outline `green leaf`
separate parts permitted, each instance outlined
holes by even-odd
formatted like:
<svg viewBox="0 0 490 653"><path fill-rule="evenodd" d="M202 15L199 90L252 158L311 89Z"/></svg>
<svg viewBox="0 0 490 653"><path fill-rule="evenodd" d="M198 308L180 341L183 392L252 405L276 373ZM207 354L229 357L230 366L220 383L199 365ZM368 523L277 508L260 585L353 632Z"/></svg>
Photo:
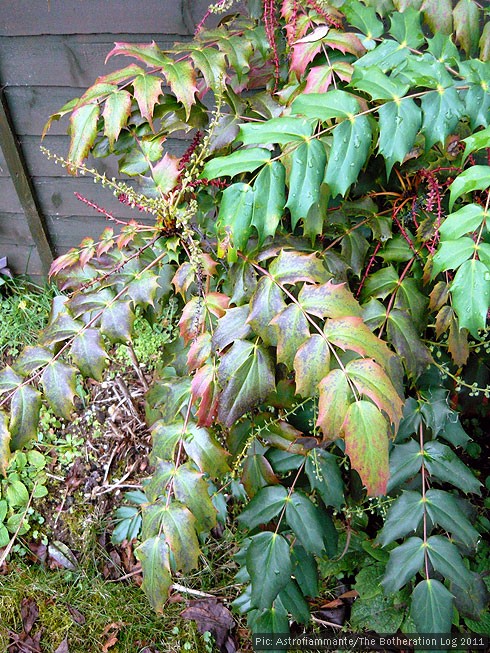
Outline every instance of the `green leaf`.
<svg viewBox="0 0 490 653"><path fill-rule="evenodd" d="M311 616L309 607L295 580L291 580L279 593L278 598L287 611L290 612L297 623L306 624L310 622Z"/></svg>
<svg viewBox="0 0 490 653"><path fill-rule="evenodd" d="M478 46L478 42L480 33L479 22L480 18L478 5L472 0L460 0L453 10L453 17L456 37L469 58L476 53Z"/></svg>
<svg viewBox="0 0 490 653"><path fill-rule="evenodd" d="M365 115L351 116L333 129L333 141L326 170L325 181L329 186L333 197L339 194L344 196L349 187L357 180L360 171L366 161L371 144L372 134L370 122Z"/></svg>
<svg viewBox="0 0 490 653"><path fill-rule="evenodd" d="M310 334L309 328L309 324L301 307L297 303L292 303L284 309L270 322L278 328L277 361L283 363L291 370L293 367L293 363L296 354L299 348L308 338Z"/></svg>
<svg viewBox="0 0 490 653"><path fill-rule="evenodd" d="M358 67L354 69L354 73L351 80L350 85L358 90L363 91L369 94L373 100L394 100L397 105L405 104L406 101L400 103L400 99L407 93L410 84L405 84L395 77L389 77L376 66L371 67Z"/></svg>
<svg viewBox="0 0 490 653"><path fill-rule="evenodd" d="M282 284L295 284L302 281L309 283L320 283L326 281L329 276L320 257L316 253L306 254L296 251L290 251L283 249L278 256L270 263L269 271L275 282Z"/></svg>
<svg viewBox="0 0 490 653"><path fill-rule="evenodd" d="M286 206L290 210L292 227L294 229L300 219L305 220L305 226L311 208L320 201L320 188L324 176L326 159L325 147L321 141L314 139L300 144L291 154L291 168L288 182L289 186L288 198Z"/></svg>
<svg viewBox="0 0 490 653"><path fill-rule="evenodd" d="M258 282L250 303L250 313L248 322L256 334L263 340L264 344L273 346L277 346L277 327L270 324L271 320L286 306L282 292L274 280L268 277L261 277ZM283 276L287 271L283 271Z"/></svg>
<svg viewBox="0 0 490 653"><path fill-rule="evenodd" d="M262 524L266 524L279 514L285 506L288 496L287 490L281 485L275 485L262 488L251 500L237 518L237 521L247 527L247 529L252 530Z"/></svg>
<svg viewBox="0 0 490 653"><path fill-rule="evenodd" d="M225 474L229 469L227 461L227 452L219 445L214 437L207 429L191 423L187 427L183 440L184 448L187 454L199 468L202 473L209 474L212 478L216 478Z"/></svg>
<svg viewBox="0 0 490 653"><path fill-rule="evenodd" d="M192 65L189 60L174 61L170 58L166 58L167 60L161 68L167 82L176 98L182 103L185 109L187 119L189 119L191 109L195 101L195 95L198 90L196 83L196 74Z"/></svg>
<svg viewBox="0 0 490 653"><path fill-rule="evenodd" d="M390 265L379 270L370 275L365 282L363 290L363 297L368 298L375 298L384 299L398 287L399 283L399 277L394 267Z"/></svg>
<svg viewBox="0 0 490 653"><path fill-rule="evenodd" d="M404 491L391 506L385 519L384 525L378 536L381 545L384 546L395 540L403 537L412 531L416 531L424 516L424 503L422 497L419 492L409 491Z"/></svg>
<svg viewBox="0 0 490 653"><path fill-rule="evenodd" d="M264 532L253 536L247 552L246 566L250 576L252 587L251 601L253 606L259 608L270 608L277 595L291 581L292 565L288 542L281 535L270 532Z"/></svg>
<svg viewBox="0 0 490 653"><path fill-rule="evenodd" d="M349 289L345 283L336 283L331 279L327 283L320 285L305 284L302 288L298 296L298 300L304 310L308 313L316 316L320 318L341 318L353 316L361 317L362 313L361 308Z"/></svg>
<svg viewBox="0 0 490 653"><path fill-rule="evenodd" d="M269 236L274 236L277 228L283 216L286 202L285 191L285 169L283 165L280 161L274 161L269 164L265 165L259 173L253 185L254 195L253 211L251 224L256 228L258 235L260 245Z"/></svg>
<svg viewBox="0 0 490 653"><path fill-rule="evenodd" d="M472 258L461 265L454 278L450 290L453 301L453 306L458 316L460 329L466 328L474 337L478 339L478 329L485 329L488 309L490 305L490 277L488 267L480 261Z"/></svg>
<svg viewBox="0 0 490 653"><path fill-rule="evenodd" d="M332 318L327 320L325 324L324 331L325 336L329 342L344 350L349 350L354 351L362 356L372 358L384 367L393 355L390 351L385 343L374 335L360 317L345 317L343 318Z"/></svg>
<svg viewBox="0 0 490 653"><path fill-rule="evenodd" d="M113 148L114 142L118 139L121 129L126 126L129 117L131 112L131 107L132 99L130 94L125 90L121 90L110 93L105 103L104 109L102 114L104 119L104 135L107 136L111 148Z"/></svg>
<svg viewBox="0 0 490 653"><path fill-rule="evenodd" d="M453 605L454 597L444 586L440 581L434 579L422 580L416 587L412 595L411 612L411 616L419 633L450 633L453 614Z"/></svg>
<svg viewBox="0 0 490 653"><path fill-rule="evenodd" d="M208 87L212 89L217 96L220 93L222 84L221 79L222 72L226 67L225 57L223 53L211 47L204 46L200 49L194 48L189 55L195 67L200 70Z"/></svg>
<svg viewBox="0 0 490 653"><path fill-rule="evenodd" d="M112 343L118 343L128 344L131 340L132 329L135 316L132 310L130 301L116 300L108 304L104 309L102 316L100 330Z"/></svg>
<svg viewBox="0 0 490 653"><path fill-rule="evenodd" d="M23 378L18 374L8 365L0 371L0 395L13 390L19 386L23 382Z"/></svg>
<svg viewBox="0 0 490 653"><path fill-rule="evenodd" d="M148 271L136 274L129 284L127 290L127 294L133 300L134 304L144 307L153 306L158 290L160 289L158 276L152 271L148 269Z"/></svg>
<svg viewBox="0 0 490 653"><path fill-rule="evenodd" d="M73 400L75 395L76 387L76 369L57 360L48 365L45 369L41 377L41 381L46 399L55 413L69 421L74 405Z"/></svg>
<svg viewBox="0 0 490 653"><path fill-rule="evenodd" d="M212 346L215 351L221 351L236 340L245 340L252 332L252 328L246 323L249 313L249 304L227 309L225 315L221 318L218 321L212 337ZM208 358L209 354L204 357Z"/></svg>
<svg viewBox="0 0 490 653"><path fill-rule="evenodd" d="M386 413L394 425L396 429L402 416L403 403L394 388L389 378L380 366L372 360L368 359L358 359L349 362L346 366L346 372L360 394L367 396L375 403L378 408Z"/></svg>
<svg viewBox="0 0 490 653"><path fill-rule="evenodd" d="M97 123L100 111L99 104L86 104L74 110L70 118L70 132L71 138L68 159L74 166L69 170L73 173L77 166L81 164L88 155L95 141L97 134Z"/></svg>
<svg viewBox="0 0 490 653"><path fill-rule="evenodd" d="M206 179L214 179L218 177L227 176L233 177L238 174L246 172L252 172L267 163L271 157L271 152L263 148L251 148L249 149L240 149L227 156L217 157L210 160L206 163L200 176Z"/></svg>
<svg viewBox="0 0 490 653"><path fill-rule="evenodd" d="M170 573L170 567L168 545L164 537L158 536L145 541L135 549L135 556L141 563L143 574L143 581L142 588L154 610L158 613L163 613L163 609L167 599L172 580Z"/></svg>
<svg viewBox="0 0 490 653"><path fill-rule="evenodd" d="M159 529L164 535L175 563L175 569L187 573L198 566L200 550L195 527L196 523L196 519L186 506L176 502L172 502L168 507L162 504L159 508L159 520L160 524Z"/></svg>
<svg viewBox="0 0 490 653"><path fill-rule="evenodd" d="M419 444L415 440L411 439L407 444L395 445L390 454L390 478L388 484L387 491L389 492L417 474L420 470L422 465L422 457Z"/></svg>
<svg viewBox="0 0 490 653"><path fill-rule="evenodd" d="M424 565L424 543L422 539L417 537L413 537L408 539L402 544L390 552L390 556L382 583L386 595L395 593L407 583Z"/></svg>
<svg viewBox="0 0 490 653"><path fill-rule="evenodd" d="M39 414L41 406L41 397L40 393L29 385L21 385L15 391L12 398L10 409L11 416L9 428L11 435L10 449L13 451L23 448L29 440L36 438L39 419Z"/></svg>
<svg viewBox="0 0 490 653"><path fill-rule="evenodd" d="M26 506L29 500L29 493L26 487L22 482L18 480L9 481L6 489L5 496L10 507L12 508Z"/></svg>
<svg viewBox="0 0 490 653"><path fill-rule="evenodd" d="M347 376L342 370L334 369L322 380L319 386L319 398L318 419L317 424L321 429L325 440L335 440L341 436L342 426L349 407L353 399Z"/></svg>
<svg viewBox="0 0 490 653"><path fill-rule="evenodd" d="M312 489L318 493L326 507L332 506L338 510L344 503L344 487L337 457L319 448L314 448L306 458L305 471L310 483Z"/></svg>
<svg viewBox="0 0 490 653"><path fill-rule="evenodd" d="M291 551L291 557L293 565L292 572L301 590L305 596L315 597L318 593L318 570L316 561L313 555L306 552L304 548L296 541L293 545Z"/></svg>
<svg viewBox="0 0 490 653"><path fill-rule="evenodd" d="M52 360L54 353L42 347L36 346L28 346L19 355L15 362L15 369L23 375L28 375L40 368L45 366Z"/></svg>
<svg viewBox="0 0 490 653"><path fill-rule="evenodd" d="M250 627L254 628L254 632L261 633L266 633L278 634L282 636L288 635L290 631L289 626L289 619L288 614L284 606L278 600L278 604L271 608L262 610L255 615L253 622ZM251 613L249 613L249 622L251 617Z"/></svg>
<svg viewBox="0 0 490 653"><path fill-rule="evenodd" d="M245 145L257 144L262 145L275 144L275 143L283 145L293 142L304 142L312 136L313 130L311 121L302 118L292 117L280 117L273 118L261 123L245 123L240 125L240 130L236 140L241 142Z"/></svg>
<svg viewBox="0 0 490 653"><path fill-rule="evenodd" d="M442 224L439 230L441 237L444 241L457 241L464 235L476 231L481 225L484 220L488 219L488 213L485 212L482 206L475 204L468 204L457 211L448 215Z"/></svg>
<svg viewBox="0 0 490 653"><path fill-rule="evenodd" d="M124 55L136 58L144 63L148 66L153 68L160 67L166 62L167 58L154 41L153 42L144 44L136 43L116 42L114 47L106 57L106 62L110 57L118 55ZM126 77L120 77L117 73L115 80L113 78L114 73L109 74L112 75L102 78L106 80L123 81ZM122 71L117 71L120 73L124 72L127 77L129 72L135 69L142 70L133 64Z"/></svg>
<svg viewBox="0 0 490 653"><path fill-rule="evenodd" d="M402 12L393 12L390 17L391 25L390 32L399 43L413 49L417 49L425 40L424 35L421 29L420 20L422 14L413 7L409 7Z"/></svg>
<svg viewBox="0 0 490 653"><path fill-rule="evenodd" d="M360 106L357 98L353 95L344 91L338 90L333 90L326 93L311 93L304 95L299 95L293 102L291 108L294 113L305 115L309 118L316 118L323 122L335 118L350 118L359 111Z"/></svg>
<svg viewBox="0 0 490 653"><path fill-rule="evenodd" d="M385 39L377 46L355 62L355 67L365 67L378 66L383 72L387 72L405 62L409 51L394 40L389 39Z"/></svg>
<svg viewBox="0 0 490 653"><path fill-rule="evenodd" d="M430 474L441 481L449 483L466 493L472 492L480 495L481 484L473 474L470 468L465 465L451 448L437 441L428 441L424 447L424 463Z"/></svg>
<svg viewBox="0 0 490 653"><path fill-rule="evenodd" d="M330 370L330 350L324 337L318 334L313 334L298 348L294 356L293 366L295 373L296 393L304 397L309 397L317 394L320 381L327 375Z"/></svg>
<svg viewBox="0 0 490 653"><path fill-rule="evenodd" d="M384 31L383 23L378 19L374 8L370 6L366 6L357 0L347 0L349 1L342 6L342 10L350 24L357 28L370 39L380 37Z"/></svg>
<svg viewBox="0 0 490 653"><path fill-rule="evenodd" d="M378 146L379 152L385 159L387 177L389 178L394 163L403 163L405 157L413 146L421 125L421 111L412 99L406 98L401 101L387 102L378 108L380 133Z"/></svg>
<svg viewBox="0 0 490 653"><path fill-rule="evenodd" d="M279 480L275 474L270 462L262 454L253 454L249 453L246 457L243 467L242 478L242 483L249 497L253 497L262 488L274 484L279 484Z"/></svg>
<svg viewBox="0 0 490 653"><path fill-rule="evenodd" d="M465 566L456 546L449 541L447 537L436 535L428 538L427 543L427 550L429 559L435 571L440 573L445 578L456 584L465 591L469 590L473 582L473 575Z"/></svg>
<svg viewBox="0 0 490 653"><path fill-rule="evenodd" d="M450 189L449 209L451 212L455 201L464 194L477 190L484 190L490 186L490 167L485 165L475 165L459 174L451 184Z"/></svg>
<svg viewBox="0 0 490 653"><path fill-rule="evenodd" d="M421 340L413 320L406 311L402 311L398 309L393 309L387 317L387 333L390 341L399 355L403 357L408 371L412 376L416 378L422 374L432 360L429 350Z"/></svg>
<svg viewBox="0 0 490 653"><path fill-rule="evenodd" d="M456 269L459 267L475 253L476 244L470 237L463 237L456 240L446 240L442 241L438 250L433 259L433 265L431 277L433 278L442 271L450 269Z"/></svg>
<svg viewBox="0 0 490 653"><path fill-rule="evenodd" d="M0 474L6 476L11 454L10 449L10 443L11 435L8 426L8 415L4 411L0 411ZM5 515L0 520L1 524Z"/></svg>
<svg viewBox="0 0 490 653"><path fill-rule="evenodd" d="M343 425L345 444L345 452L349 456L352 467L358 472L370 496L386 495L386 487L389 476L389 472L387 423L380 411L370 402L360 400L353 403L348 408Z"/></svg>
<svg viewBox="0 0 490 653"><path fill-rule="evenodd" d="M329 516L318 508L307 496L298 491L293 491L290 496L286 504L286 509L285 516L286 520L306 552L318 555L324 554L325 549L330 550L333 540L333 549L335 550L337 537L334 525Z"/></svg>
<svg viewBox="0 0 490 653"><path fill-rule="evenodd" d="M103 340L100 331L96 329L87 329L75 338L70 350L72 361L78 368L84 377L89 377L100 381L108 361L108 357L104 347Z"/></svg>
<svg viewBox="0 0 490 653"><path fill-rule="evenodd" d="M173 476L173 485L176 499L186 506L192 513L196 519L195 526L198 533L203 532L208 532L216 526L217 521L216 517L217 513L208 492L208 483L203 479L203 474L191 468L188 462L178 467Z"/></svg>
<svg viewBox="0 0 490 653"><path fill-rule="evenodd" d="M42 344L50 345L59 342L63 342L69 339L79 332L83 327L82 322L75 320L69 315L64 312L56 316L56 319L42 332L41 339Z"/></svg>
<svg viewBox="0 0 490 653"><path fill-rule="evenodd" d="M421 103L423 115L422 129L421 130L425 137L425 143L426 151L436 143L440 143L444 146L445 141L448 136L454 132L461 116L464 112L464 105L460 98L458 93L454 87L444 88L440 87L437 91L431 92L422 97Z"/></svg>
<svg viewBox="0 0 490 653"><path fill-rule="evenodd" d="M155 105L162 94L162 80L154 75L144 74L138 74L133 81L133 92L142 116L151 124L152 124L153 113Z"/></svg>
<svg viewBox="0 0 490 653"><path fill-rule="evenodd" d="M462 140L466 145L463 155L463 163L465 162L469 154L475 151L490 147L490 127L487 127L486 129L479 131Z"/></svg>
<svg viewBox="0 0 490 653"><path fill-rule="evenodd" d="M243 183L237 183L230 186L223 192L217 223L219 233L222 240L231 238L232 245L237 249L241 250L245 249L251 234L251 226L254 196L254 190L250 185Z"/></svg>
<svg viewBox="0 0 490 653"><path fill-rule="evenodd" d="M460 508L454 496L442 490L431 489L426 492L426 509L431 520L452 534L453 538L459 541L469 548L474 548L479 538L479 534L469 521Z"/></svg>

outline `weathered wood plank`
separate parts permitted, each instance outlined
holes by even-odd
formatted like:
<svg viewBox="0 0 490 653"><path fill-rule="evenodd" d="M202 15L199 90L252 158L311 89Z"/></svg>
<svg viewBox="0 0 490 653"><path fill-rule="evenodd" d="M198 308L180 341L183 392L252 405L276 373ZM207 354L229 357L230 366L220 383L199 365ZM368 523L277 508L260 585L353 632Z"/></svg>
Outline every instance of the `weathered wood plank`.
<svg viewBox="0 0 490 653"><path fill-rule="evenodd" d="M113 47L115 41L135 43L145 43L155 40L162 49L170 49L176 41L185 42L191 38L175 34L163 36L156 34L108 34L0 37L0 78L6 86L50 86L89 87L98 76L107 74L135 60L120 56L111 58L104 64L107 55Z"/></svg>
<svg viewBox="0 0 490 653"><path fill-rule="evenodd" d="M15 0L15 2L2 1L2 20L0 26L0 35L77 34L88 34L105 32L115 34L128 32L132 26L137 26L136 30L141 33L151 34L156 33L174 33L183 35L192 33L209 5L209 0L176 0L164 2L160 0L106 0L102 3L98 0L51 0L49 1Z"/></svg>
<svg viewBox="0 0 490 653"><path fill-rule="evenodd" d="M26 274L35 277L42 277L46 276L37 252L34 245L16 245L9 243L5 246L0 239L0 251L2 256L7 256L8 267L13 274Z"/></svg>
<svg viewBox="0 0 490 653"><path fill-rule="evenodd" d="M14 134L5 97L0 89L0 144L16 193L19 202L23 209L30 232L34 241L45 271L48 271L53 259L53 249L49 240L44 221L37 198L18 144Z"/></svg>

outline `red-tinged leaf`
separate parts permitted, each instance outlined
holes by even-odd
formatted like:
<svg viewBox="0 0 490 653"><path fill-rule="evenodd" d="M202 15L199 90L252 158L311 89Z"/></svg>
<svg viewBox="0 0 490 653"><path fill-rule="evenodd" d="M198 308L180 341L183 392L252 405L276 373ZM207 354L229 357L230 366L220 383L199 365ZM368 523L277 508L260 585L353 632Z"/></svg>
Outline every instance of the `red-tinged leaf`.
<svg viewBox="0 0 490 653"><path fill-rule="evenodd" d="M115 46L109 53L106 58L106 63L112 56L121 55L131 56L141 61L150 67L159 68L170 60L158 47L154 41L150 43L135 43L115 42ZM123 70L127 71L133 68L138 68L137 66L133 65Z"/></svg>
<svg viewBox="0 0 490 653"><path fill-rule="evenodd" d="M303 42L300 40L294 44L292 51L290 69L297 74L298 80L303 75L308 65L316 56L320 51L322 47L321 41ZM324 27L317 29L325 29Z"/></svg>
<svg viewBox="0 0 490 653"><path fill-rule="evenodd" d="M76 248L71 248L67 253L61 256L54 260L50 267L49 273L49 277L55 276L57 274L62 270L73 265L79 261L79 252Z"/></svg>
<svg viewBox="0 0 490 653"><path fill-rule="evenodd" d="M205 332L199 336L192 342L187 355L187 365L190 372L191 372L203 366L211 354L211 336L209 332Z"/></svg>
<svg viewBox="0 0 490 653"><path fill-rule="evenodd" d="M217 518L217 512L212 503L208 490L208 484L204 479L204 475L192 468L187 463L178 467L173 475L173 484L175 495L178 501L187 506L196 520L195 526L198 533L204 532L208 532L216 526Z"/></svg>
<svg viewBox="0 0 490 653"><path fill-rule="evenodd" d="M322 380L319 385L319 400L318 419L317 424L320 428L326 441L334 440L342 436L342 426L349 407L353 400L353 396L347 376L343 370L336 369L331 371Z"/></svg>
<svg viewBox="0 0 490 653"><path fill-rule="evenodd" d="M460 329L457 320L452 316L449 329L448 344L448 350L451 355L453 361L456 366L461 367L465 365L469 356L468 330L465 328Z"/></svg>
<svg viewBox="0 0 490 653"><path fill-rule="evenodd" d="M83 327L83 323L74 319L67 312L60 312L53 321L40 335L40 342L44 345L51 345L58 342L63 342L78 333Z"/></svg>
<svg viewBox="0 0 490 653"><path fill-rule="evenodd" d="M387 333L390 341L398 354L403 357L407 370L415 377L420 376L432 361L432 357L426 345L421 341L418 330L414 326L413 319L409 317L408 312L397 309L393 309L389 314L387 320Z"/></svg>
<svg viewBox="0 0 490 653"><path fill-rule="evenodd" d="M230 300L228 296L222 293L215 292L211 292L206 295L205 300L205 305L207 310L217 318L222 318L225 314L228 308Z"/></svg>
<svg viewBox="0 0 490 653"><path fill-rule="evenodd" d="M200 49L194 49L189 55L195 66L202 74L208 88L212 89L218 95L221 88L221 78L220 80L221 71L225 70L226 65L225 60L225 55L214 48L204 46Z"/></svg>
<svg viewBox="0 0 490 653"><path fill-rule="evenodd" d="M134 96L136 99L142 116L147 119L151 126L152 123L153 111L154 107L157 102L159 97L162 93L161 84L162 86L162 80L155 76L146 74L144 75L138 75L133 82L133 86Z"/></svg>
<svg viewBox="0 0 490 653"><path fill-rule="evenodd" d="M96 329L87 329L75 338L70 350L70 354L73 362L78 368L83 376L93 378L99 381L102 379L103 372L108 363L108 357L103 344L103 340L100 331Z"/></svg>
<svg viewBox="0 0 490 653"><path fill-rule="evenodd" d="M327 375L330 370L330 352L327 341L319 334L312 334L299 348L294 358L294 365L296 388L296 393L304 397L310 397L317 394L320 381Z"/></svg>
<svg viewBox="0 0 490 653"><path fill-rule="evenodd" d="M139 74L144 74L144 70L136 64L132 64L126 67L107 74L108 75L101 76L96 79L96 83L119 83L127 80Z"/></svg>
<svg viewBox="0 0 490 653"><path fill-rule="evenodd" d="M268 277L260 278L250 303L250 313L247 321L254 331L263 341L266 345L277 346L278 335L276 326L270 324L271 320L286 306L282 292L275 282Z"/></svg>
<svg viewBox="0 0 490 653"><path fill-rule="evenodd" d="M189 424L185 433L183 440L184 448L188 456L196 464L200 471L207 474L212 478L220 477L230 470L227 461L228 453L218 443L215 438L208 429L200 427L194 424Z"/></svg>
<svg viewBox="0 0 490 653"><path fill-rule="evenodd" d="M103 232L100 237L96 252L99 257L103 254L109 251L114 245L114 240L113 238L114 230L108 226Z"/></svg>
<svg viewBox="0 0 490 653"><path fill-rule="evenodd" d="M328 91L334 74L341 80L345 82L349 82L352 76L354 68L351 64L344 61L337 61L330 64L311 68L306 79L306 86L303 92L304 94L313 93L324 93Z"/></svg>
<svg viewBox="0 0 490 653"><path fill-rule="evenodd" d="M113 343L119 342L125 344L131 341L132 328L135 316L131 308L131 302L127 301L118 300L106 306L102 315L100 331Z"/></svg>
<svg viewBox="0 0 490 653"><path fill-rule="evenodd" d="M304 310L308 313L316 316L320 318L341 318L353 316L358 317L362 316L362 310L359 304L350 291L345 283L336 284L331 279L326 283L321 285L315 285L305 284L298 295L298 300Z"/></svg>
<svg viewBox="0 0 490 653"><path fill-rule="evenodd" d="M42 347L36 346L27 346L21 353L15 362L15 369L23 375L26 376L38 369L48 364L54 356L53 352Z"/></svg>
<svg viewBox="0 0 490 653"><path fill-rule="evenodd" d="M328 33L325 38L322 39L323 44L333 49L341 51L344 55L347 52L358 57L362 56L366 50L357 35L352 32L343 32L333 29L331 29Z"/></svg>
<svg viewBox="0 0 490 653"><path fill-rule="evenodd" d="M449 329L450 324L454 317L454 311L451 306L446 305L441 308L437 314L436 319L435 325L436 337L438 338Z"/></svg>
<svg viewBox="0 0 490 653"><path fill-rule="evenodd" d="M362 356L372 358L385 368L390 358L394 355L383 341L376 337L366 325L360 317L345 317L343 318L336 318L327 320L324 328L324 332L328 341L345 351L348 350L354 351Z"/></svg>
<svg viewBox="0 0 490 653"><path fill-rule="evenodd" d="M41 405L41 397L40 393L29 385L22 385L17 388L12 398L10 410L11 415L9 428L11 436L10 449L13 451L23 448L27 442L37 436L37 430Z"/></svg>
<svg viewBox="0 0 490 653"><path fill-rule="evenodd" d="M97 102L100 103L113 92L117 91L117 86L103 82L97 82L89 87L81 97L77 105L77 108L85 104Z"/></svg>
<svg viewBox="0 0 490 653"><path fill-rule="evenodd" d="M184 60L174 62L169 59L162 67L162 71L172 91L178 100L184 105L186 112L186 116L189 117L191 108L195 102L195 95L198 90L196 83L196 74L191 62Z"/></svg>
<svg viewBox="0 0 490 653"><path fill-rule="evenodd" d="M211 364L207 364L197 370L192 380L191 389L193 402L200 398L199 408L196 414L199 426L210 427L215 420L217 411L219 390L215 378L215 367Z"/></svg>
<svg viewBox="0 0 490 653"><path fill-rule="evenodd" d="M96 250L94 245L94 241L91 237L87 237L81 242L80 247L80 254L79 261L82 268L91 260L95 254Z"/></svg>
<svg viewBox="0 0 490 653"><path fill-rule="evenodd" d="M135 549L135 556L141 563L143 574L143 582L142 587L153 609L158 613L163 613L163 609L168 597L168 593L172 580L170 572L169 548L165 538L161 536L157 536L144 541L140 546Z"/></svg>
<svg viewBox="0 0 490 653"><path fill-rule="evenodd" d="M294 284L301 281L313 283L326 281L330 276L323 265L322 261L315 253L307 254L295 251L281 250L279 256L273 260L269 267L269 271L275 281L282 284Z"/></svg>
<svg viewBox="0 0 490 653"><path fill-rule="evenodd" d="M49 364L44 371L41 377L41 382L43 386L44 394L53 411L58 415L69 420L74 406L73 399L75 395L76 377L76 369L57 360Z"/></svg>
<svg viewBox="0 0 490 653"><path fill-rule="evenodd" d="M283 363L291 370L293 366L294 358L298 349L310 335L309 324L301 307L296 304L290 304L278 315L271 321L271 325L277 326L278 330L277 359L278 363Z"/></svg>
<svg viewBox="0 0 490 653"><path fill-rule="evenodd" d="M387 433L388 427L386 420L378 409L369 401L355 401L348 409L343 426L345 443L345 452L349 456L352 466L359 474L369 496L377 496L386 494L386 489L389 476L389 462L388 451L389 441Z"/></svg>
<svg viewBox="0 0 490 653"><path fill-rule="evenodd" d="M162 159L157 164L152 167L152 176L157 186L159 191L163 194L170 192L176 185L181 173L179 166L179 158L166 152Z"/></svg>
<svg viewBox="0 0 490 653"><path fill-rule="evenodd" d="M376 405L379 409L384 411L389 417L396 429L402 416L403 403L384 370L376 363L372 360L368 359L358 359L349 362L346 366L346 372L349 378L360 394L369 397Z"/></svg>
<svg viewBox="0 0 490 653"><path fill-rule="evenodd" d="M0 474L6 477L8 467L10 460L10 443L11 435L8 426L8 416L4 411L0 411Z"/></svg>
<svg viewBox="0 0 490 653"><path fill-rule="evenodd" d="M179 323L179 328L180 334L186 344L191 340L198 336L204 323L205 317L205 312L202 300L200 297L194 297L184 306Z"/></svg>
<svg viewBox="0 0 490 653"><path fill-rule="evenodd" d="M97 122L99 117L100 109L99 104L86 104L74 110L70 118L70 131L71 139L68 157L71 164L69 172L76 173L76 166L79 166L88 155L95 141L97 134Z"/></svg>
<svg viewBox="0 0 490 653"><path fill-rule="evenodd" d="M245 340L251 335L252 330L247 321L249 314L249 304L231 308L227 310L224 316L219 319L215 330L212 337L212 346L215 351L221 351L238 339Z"/></svg>
<svg viewBox="0 0 490 653"><path fill-rule="evenodd" d="M111 149L114 143L118 139L121 129L126 126L131 111L131 107L132 99L130 94L125 89L111 93L105 103L104 109L102 114L104 119L104 135L107 136Z"/></svg>
<svg viewBox="0 0 490 653"><path fill-rule="evenodd" d="M242 475L242 482L247 494L250 498L254 497L261 488L271 485L279 484L279 480L275 474L268 460L263 455L255 454L250 454L245 457Z"/></svg>
<svg viewBox="0 0 490 653"><path fill-rule="evenodd" d="M195 272L190 262L187 261L179 266L172 279L171 282L173 285L176 293L180 293L184 299L187 291L192 283L194 282L195 276Z"/></svg>
<svg viewBox="0 0 490 653"><path fill-rule="evenodd" d="M128 284L127 293L134 303L136 305L145 307L150 306L154 306L154 302L158 288L159 288L158 277L152 270L146 270L148 271L137 274L133 280Z"/></svg>

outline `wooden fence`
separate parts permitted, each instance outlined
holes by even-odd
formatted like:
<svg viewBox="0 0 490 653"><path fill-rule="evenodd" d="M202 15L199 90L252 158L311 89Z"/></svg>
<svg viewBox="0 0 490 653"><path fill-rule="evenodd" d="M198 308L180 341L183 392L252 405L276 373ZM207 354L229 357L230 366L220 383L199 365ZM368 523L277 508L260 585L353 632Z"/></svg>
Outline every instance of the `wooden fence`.
<svg viewBox="0 0 490 653"><path fill-rule="evenodd" d="M80 95L99 76L125 65L121 57L114 57L104 66L104 59L115 41L146 42L154 40L163 48L190 38L208 6L210 0L0 0L0 258L6 256L9 268L15 273L25 273L35 277L44 276L52 259L79 243L84 236L97 237L106 225L100 216L75 198L75 190L125 218L132 214L105 190L88 179L71 177L40 152L41 134L47 118L69 100ZM43 144L54 153L64 155L68 152L67 118L53 124ZM167 149L179 155L187 144L178 135L167 142ZM97 159L97 168L117 177L117 170L109 159Z"/></svg>

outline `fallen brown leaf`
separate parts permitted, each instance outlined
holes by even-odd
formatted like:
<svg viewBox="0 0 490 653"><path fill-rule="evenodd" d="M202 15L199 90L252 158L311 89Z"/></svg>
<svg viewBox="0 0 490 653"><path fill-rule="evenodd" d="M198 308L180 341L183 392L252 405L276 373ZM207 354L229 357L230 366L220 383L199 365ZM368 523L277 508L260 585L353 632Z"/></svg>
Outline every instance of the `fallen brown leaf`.
<svg viewBox="0 0 490 653"><path fill-rule="evenodd" d="M69 653L68 642L67 638L65 638L60 644L55 651L55 653Z"/></svg>
<svg viewBox="0 0 490 653"><path fill-rule="evenodd" d="M189 606L180 614L184 619L195 620L198 631L202 633L209 631L213 636L217 646L222 653L235 653L237 649L231 637L231 631L235 624L232 614L224 605L215 599L206 598L192 601L189 602Z"/></svg>
<svg viewBox="0 0 490 653"><path fill-rule="evenodd" d="M23 598L21 605L21 615L23 627L26 634L29 634L33 626L39 615L39 611L38 607L36 603L33 599L29 598Z"/></svg>

